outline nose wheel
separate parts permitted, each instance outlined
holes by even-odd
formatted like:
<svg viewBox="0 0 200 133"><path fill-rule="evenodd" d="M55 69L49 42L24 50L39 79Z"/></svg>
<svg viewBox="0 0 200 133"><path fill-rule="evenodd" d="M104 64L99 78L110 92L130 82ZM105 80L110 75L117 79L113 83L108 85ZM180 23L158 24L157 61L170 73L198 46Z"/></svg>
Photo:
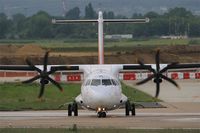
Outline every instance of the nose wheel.
<svg viewBox="0 0 200 133"><path fill-rule="evenodd" d="M128 100L125 105L125 115L128 116L130 115L130 111L132 116L135 116L136 115L135 110L135 104L133 103L132 105Z"/></svg>
<svg viewBox="0 0 200 133"><path fill-rule="evenodd" d="M78 116L78 105L75 101L73 104L69 104L68 107L68 116L72 116L74 113L74 116Z"/></svg>
<svg viewBox="0 0 200 133"><path fill-rule="evenodd" d="M98 112L97 115L99 118L105 118L106 116L106 112Z"/></svg>

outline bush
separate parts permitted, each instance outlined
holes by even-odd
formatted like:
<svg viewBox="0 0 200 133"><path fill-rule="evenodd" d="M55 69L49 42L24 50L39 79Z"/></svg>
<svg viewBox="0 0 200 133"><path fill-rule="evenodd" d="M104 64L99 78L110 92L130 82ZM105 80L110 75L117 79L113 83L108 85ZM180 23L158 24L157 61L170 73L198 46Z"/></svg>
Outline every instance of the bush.
<svg viewBox="0 0 200 133"><path fill-rule="evenodd" d="M189 42L189 44L200 44L200 39L191 39Z"/></svg>

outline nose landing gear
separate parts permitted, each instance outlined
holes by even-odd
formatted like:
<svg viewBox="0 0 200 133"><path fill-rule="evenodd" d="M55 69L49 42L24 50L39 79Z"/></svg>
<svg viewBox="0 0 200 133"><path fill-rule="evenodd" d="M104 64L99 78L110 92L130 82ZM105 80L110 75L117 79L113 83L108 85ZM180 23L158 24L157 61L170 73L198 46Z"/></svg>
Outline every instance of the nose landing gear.
<svg viewBox="0 0 200 133"><path fill-rule="evenodd" d="M99 118L105 118L106 116L106 112L98 112L97 115Z"/></svg>
<svg viewBox="0 0 200 133"><path fill-rule="evenodd" d="M105 118L106 116L106 112L105 108L98 108L97 111L97 116L100 118Z"/></svg>

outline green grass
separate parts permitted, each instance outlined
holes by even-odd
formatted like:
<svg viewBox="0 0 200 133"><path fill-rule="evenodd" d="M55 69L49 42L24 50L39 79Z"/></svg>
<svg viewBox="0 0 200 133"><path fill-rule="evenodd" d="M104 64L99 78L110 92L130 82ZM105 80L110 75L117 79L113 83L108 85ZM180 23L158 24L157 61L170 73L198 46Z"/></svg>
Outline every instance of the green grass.
<svg viewBox="0 0 200 133"><path fill-rule="evenodd" d="M122 84L122 92L127 96L130 101L135 102L150 102L161 101L157 99L156 99L145 93L133 88L129 86L127 86L124 84Z"/></svg>
<svg viewBox="0 0 200 133"><path fill-rule="evenodd" d="M79 133L199 133L200 131L199 129L77 129L57 128L49 128L45 129L29 128L7 128L3 129L0 129L0 133L76 133L74 132Z"/></svg>
<svg viewBox="0 0 200 133"><path fill-rule="evenodd" d="M21 45L28 44L35 44L39 45L43 47L49 48L62 47L83 47L97 47L98 42L97 39L78 39L70 39L66 40L62 39L58 40L54 39L53 40L49 39L45 40L46 39L43 39L39 40L0 40L0 45L3 44L14 44L18 45L23 44ZM190 39L161 39L157 38L155 39L151 38L153 39L139 39L121 40L105 40L105 47L110 47L117 46L121 47L122 46L129 46L148 45L185 45L189 44Z"/></svg>
<svg viewBox="0 0 200 133"><path fill-rule="evenodd" d="M80 93L80 84L69 84L67 85L63 84L64 92L62 93L55 87L52 85L47 85L46 90L45 88L44 100L40 101L37 98L39 92L39 88L40 88L38 84L29 84L27 85L23 84L3 83L5 84L0 84L0 110L31 110L50 109L58 109L59 106L67 102L73 102L74 98Z"/></svg>
<svg viewBox="0 0 200 133"><path fill-rule="evenodd" d="M62 39L58 40L54 39L42 39L40 40L0 40L0 45L7 44L12 44L20 46L21 45L26 45L31 44L38 45L44 48L52 51L61 52L67 52L65 51L72 52L85 52L94 51L96 52L98 48L98 43L97 39ZM131 51L136 47L144 47L145 45L145 48L162 46L165 45L186 45L199 43L198 38L192 39L173 39L175 40L169 39L151 38L148 38L144 39L139 39L119 40L105 40L104 47L105 47L105 51L109 52L117 51L115 52L122 51Z"/></svg>
<svg viewBox="0 0 200 133"><path fill-rule="evenodd" d="M80 93L80 89L81 85L79 84L62 84L63 88L64 88L64 92L62 94L55 86L51 85L47 85L45 91L44 99L40 102L37 98L39 91L39 84L31 84L11 83L3 83L5 84L0 84L0 110L35 110L58 109L59 106L65 103L72 102L74 101L75 97L79 95ZM154 101L154 98L144 93L127 86L123 85L123 93L130 98L130 101L139 102L141 101L146 102L150 102Z"/></svg>

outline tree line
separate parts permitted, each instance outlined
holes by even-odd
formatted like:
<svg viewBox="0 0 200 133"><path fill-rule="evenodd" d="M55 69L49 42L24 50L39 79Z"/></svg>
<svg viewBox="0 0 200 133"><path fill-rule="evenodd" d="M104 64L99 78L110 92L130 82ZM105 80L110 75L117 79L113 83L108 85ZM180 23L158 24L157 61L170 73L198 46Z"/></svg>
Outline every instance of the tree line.
<svg viewBox="0 0 200 133"><path fill-rule="evenodd" d="M10 20L4 13L0 13L0 39L45 39L52 38L56 39L63 38L93 38L97 37L97 24L77 24L57 25L53 25L51 22L52 18L61 19L95 19L98 17L97 13L93 8L90 2L85 8L85 12L84 16L79 15L81 14L79 7L75 7L67 12L66 12L65 16L51 16L46 12L40 11L33 15L28 17L22 14L14 14ZM149 12L145 14L134 13L131 18L146 18L146 17L150 18L150 23L144 24L106 24L104 29L106 34L131 34L135 37L147 37L167 35L187 35L191 37L200 37L200 16L195 15L190 11L189 11L184 8L180 7L169 9L169 11L163 14L159 14L155 12ZM129 18L122 15L116 15L113 11L103 12L104 18L114 19L115 18Z"/></svg>

